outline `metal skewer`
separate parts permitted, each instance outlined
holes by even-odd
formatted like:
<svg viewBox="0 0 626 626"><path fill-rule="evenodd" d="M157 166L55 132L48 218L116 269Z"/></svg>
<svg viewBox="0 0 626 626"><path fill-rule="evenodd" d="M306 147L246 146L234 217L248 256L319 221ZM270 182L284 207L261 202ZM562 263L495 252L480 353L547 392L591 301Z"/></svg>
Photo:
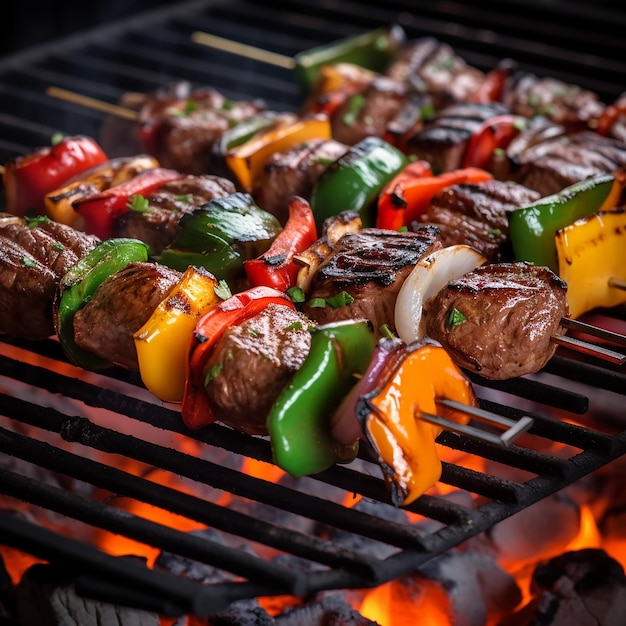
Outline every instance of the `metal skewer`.
<svg viewBox="0 0 626 626"><path fill-rule="evenodd" d="M504 432L490 432L476 426L460 424L437 415L421 412L420 418L436 426L502 447L508 447L518 437L529 430L534 425L534 420L529 416L524 416L516 421L479 408L448 399L437 399L437 404L463 412L489 425L500 429L505 428Z"/></svg>
<svg viewBox="0 0 626 626"><path fill-rule="evenodd" d="M551 338L552 342L575 350L584 354L600 358L609 362L620 365L626 363L626 354L621 353L611 349L591 343L566 335L553 335ZM566 328L580 332L624 346L626 346L626 336L618 333L597 327L581 321L569 318L561 318L561 324ZM618 279L609 279L609 285L612 280Z"/></svg>

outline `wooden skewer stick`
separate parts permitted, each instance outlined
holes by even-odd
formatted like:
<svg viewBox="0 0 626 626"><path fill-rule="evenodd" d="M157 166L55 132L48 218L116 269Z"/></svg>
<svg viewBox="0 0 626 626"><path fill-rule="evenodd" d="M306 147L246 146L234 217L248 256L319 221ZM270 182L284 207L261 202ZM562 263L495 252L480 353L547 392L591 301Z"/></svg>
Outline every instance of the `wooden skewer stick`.
<svg viewBox="0 0 626 626"><path fill-rule="evenodd" d="M109 103L93 98L86 96L61 88L51 86L46 89L47 95L69 102L81 105L91 109L96 110L113 115L117 117L131 121L138 121L138 113L128 108Z"/></svg>
<svg viewBox="0 0 626 626"><path fill-rule="evenodd" d="M626 280L618 279L619 278L610 277L608 281L608 285L612 288L620 289L622 290L626 290Z"/></svg>
<svg viewBox="0 0 626 626"><path fill-rule="evenodd" d="M524 416L516 421L487 411L478 407L470 406L450 399L437 399L437 404L463 412L497 429L507 429L502 432L491 432L470 424L464 425L442 417L423 412L420 413L420 418L436 426L502 447L509 447L514 440L533 426L534 420L529 416Z"/></svg>
<svg viewBox="0 0 626 626"><path fill-rule="evenodd" d="M191 36L193 42L212 48L222 50L240 56L248 58L286 69L293 70L296 66L295 60L291 57L246 44L241 43L200 31L194 31Z"/></svg>

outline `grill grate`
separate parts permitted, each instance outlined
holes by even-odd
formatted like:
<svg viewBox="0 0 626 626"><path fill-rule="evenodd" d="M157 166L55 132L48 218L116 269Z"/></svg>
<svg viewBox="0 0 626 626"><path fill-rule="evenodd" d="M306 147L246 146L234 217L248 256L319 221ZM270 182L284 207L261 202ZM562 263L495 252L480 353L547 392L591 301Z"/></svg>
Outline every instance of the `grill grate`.
<svg viewBox="0 0 626 626"><path fill-rule="evenodd" d="M271 462L269 442L216 425L191 433L184 428L178 410L151 402L136 375L116 368L98 376L72 370L54 339L33 344L2 337L0 343L0 449L6 455L93 485L102 490L159 507L318 565L306 572L120 511L110 504L68 492L7 468L0 471L0 491L36 507L200 561L240 576L237 581L204 585L148 568L134 560L109 556L85 543L0 512L0 541L46 560L73 565L80 573L78 592L171 615L215 613L237 598L289 594L300 596L326 589L371 587L400 576L626 453L626 430L577 426L551 417L551 408L586 419L598 396L626 393L626 375L618 368L576 359L562 347L540 376L491 384L473 377L483 408L515 420L530 413L522 408L526 400L541 398L542 413L530 412L535 421L529 437L571 446L571 456L565 459L519 445L503 449L447 432L440 436L441 445L528 473L528 479L519 482L445 462L441 482L477 495L484 503L474 509L439 496L424 496L407 509L435 523L432 531L388 520L381 513L363 512L326 497L326 492L357 493L370 500L386 503L389 499L379 471L362 455L358 469L341 465L307 480L317 488L303 492L301 484L277 484L88 419L92 407L125 423L200 441L203 445L261 461ZM314 45L394 22L402 24L410 37L434 35L451 44L468 62L487 70L506 55L516 59L523 69L568 80L598 91L607 102L620 95L626 81L624 28L626 17L597 2L591 11L584 2L483 2L480 8L453 1L430 3L413 16L407 2L257 2L186 2L0 60L0 161L47 143L53 131L99 137L105 115L45 96L46 89L53 85L113 103L126 91L149 91L173 79L214 86L232 99L260 97L277 110L297 110L300 96L288 71L193 44L189 35L198 29L290 56ZM313 537L279 519L266 521L92 459L82 450L98 450L119 459L130 459L250 501L391 546L391 556L373 557L368 551ZM16 424L33 427L40 436L26 436L9 427ZM511 401L505 405L491 399L494 392L507 394ZM21 395L10 391L15 384L38 393ZM563 381L586 384L573 392Z"/></svg>

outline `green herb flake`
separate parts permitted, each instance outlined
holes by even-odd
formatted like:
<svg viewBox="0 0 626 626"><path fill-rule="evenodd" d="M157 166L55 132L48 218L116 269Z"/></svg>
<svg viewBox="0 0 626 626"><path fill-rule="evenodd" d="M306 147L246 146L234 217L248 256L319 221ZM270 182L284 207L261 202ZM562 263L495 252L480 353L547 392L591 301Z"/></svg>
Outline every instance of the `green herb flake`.
<svg viewBox="0 0 626 626"><path fill-rule="evenodd" d="M349 99L348 103L349 109L344 115L342 119L343 123L347 126L353 126L356 122L358 118L359 114L365 103L365 97L361 94L356 94Z"/></svg>
<svg viewBox="0 0 626 626"><path fill-rule="evenodd" d="M170 107L166 109L166 113L174 117L185 117L197 110L198 106L197 102L191 100L187 100L185 104L184 108Z"/></svg>
<svg viewBox="0 0 626 626"><path fill-rule="evenodd" d="M247 331L248 335L254 338L258 338L259 337L263 335L257 330L253 328L248 328Z"/></svg>
<svg viewBox="0 0 626 626"><path fill-rule="evenodd" d="M353 303L355 298L345 291L342 291L326 299L326 303L335 308L339 308Z"/></svg>
<svg viewBox="0 0 626 626"><path fill-rule="evenodd" d="M488 230L488 235L491 239L495 239L501 237L503 234L501 229L497 228L493 228Z"/></svg>
<svg viewBox="0 0 626 626"><path fill-rule="evenodd" d="M193 194L183 194L185 195L180 195L175 198L176 201L188 204L191 204L193 200Z"/></svg>
<svg viewBox="0 0 626 626"><path fill-rule="evenodd" d="M303 290L299 286L290 287L286 292L291 299L295 303L301 303L305 301L305 295Z"/></svg>
<svg viewBox="0 0 626 626"><path fill-rule="evenodd" d="M37 267L37 264L35 260L30 257L26 256L22 257L22 262L25 267L33 268Z"/></svg>
<svg viewBox="0 0 626 626"><path fill-rule="evenodd" d="M299 321L295 321L290 324L284 328L284 332L288 332L294 330L302 330L303 328L303 324Z"/></svg>
<svg viewBox="0 0 626 626"><path fill-rule="evenodd" d="M501 157L506 155L506 151L503 148L497 147L493 149L493 156L497 157Z"/></svg>
<svg viewBox="0 0 626 626"><path fill-rule="evenodd" d="M449 313L447 319L447 326L450 330L464 323L467 319L463 313L456 308L452 308Z"/></svg>
<svg viewBox="0 0 626 626"><path fill-rule="evenodd" d="M62 251L65 249L64 245L59 242L55 242L53 245L53 248L58 251Z"/></svg>
<svg viewBox="0 0 626 626"><path fill-rule="evenodd" d="M420 119L423 120L433 118L436 112L434 104L430 103L426 103L420 107Z"/></svg>
<svg viewBox="0 0 626 626"><path fill-rule="evenodd" d="M220 299L225 300L232 296L232 293L226 281L222 279L218 283L215 287L214 290L215 293Z"/></svg>
<svg viewBox="0 0 626 626"><path fill-rule="evenodd" d="M527 120L523 118L518 118L513 122L513 126L517 131L522 131L526 129L528 125L528 120Z"/></svg>
<svg viewBox="0 0 626 626"><path fill-rule="evenodd" d="M396 336L386 323L384 324L383 324L379 327L379 331L382 337L390 339L392 339L396 338Z"/></svg>
<svg viewBox="0 0 626 626"><path fill-rule="evenodd" d="M326 299L317 297L311 299L306 303L308 307L313 308L323 308L325 307L327 302Z"/></svg>
<svg viewBox="0 0 626 626"><path fill-rule="evenodd" d="M408 227L406 226L402 226L397 229L397 232L408 232Z"/></svg>
<svg viewBox="0 0 626 626"><path fill-rule="evenodd" d="M222 365L218 364L214 364L208 371L204 379L204 387L206 388L220 373L222 369Z"/></svg>
<svg viewBox="0 0 626 626"><path fill-rule="evenodd" d="M24 218L26 225L30 228L34 228L39 226L43 224L51 222L50 218L44 215L26 216L25 214Z"/></svg>
<svg viewBox="0 0 626 626"><path fill-rule="evenodd" d="M51 139L51 146L53 147L57 145L62 142L65 136L62 132L58 131L52 134Z"/></svg>
<svg viewBox="0 0 626 626"><path fill-rule="evenodd" d="M130 198L126 204L127 208L133 211L140 213L146 213L149 209L150 205L149 200L140 194L135 194Z"/></svg>

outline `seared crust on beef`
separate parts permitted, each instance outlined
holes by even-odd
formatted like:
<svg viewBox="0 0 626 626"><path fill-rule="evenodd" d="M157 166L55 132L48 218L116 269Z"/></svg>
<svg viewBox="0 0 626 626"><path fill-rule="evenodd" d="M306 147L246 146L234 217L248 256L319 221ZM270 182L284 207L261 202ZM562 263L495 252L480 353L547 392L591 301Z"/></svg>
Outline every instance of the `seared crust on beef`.
<svg viewBox="0 0 626 626"><path fill-rule="evenodd" d="M179 179L168 182L148 197L149 206L146 212L129 211L115 220L114 236L139 239L148 245L151 255L155 256L161 253L165 247L172 243L178 232L179 220L186 214L216 198L221 198L235 193L236 189L233 182L225 178L212 175L188 175Z"/></svg>
<svg viewBox="0 0 626 626"><path fill-rule="evenodd" d="M321 324L348 319L369 319L378 334L383 323L394 331L394 310L398 292L402 284L419 259L442 246L437 227L423 226L414 232L399 232L391 230L368 228L342 236L313 276L306 300L330 298L345 290L355 301L336 308L328 304L322 307L313 307L307 304L303 309L307 316Z"/></svg>
<svg viewBox="0 0 626 626"><path fill-rule="evenodd" d="M74 317L74 336L76 344L83 349L90 351L115 364L131 370L139 370L133 336L145 323L158 305L176 285L183 276L180 272L155 263L134 262L109 277L99 286L93 297Z"/></svg>
<svg viewBox="0 0 626 626"><path fill-rule="evenodd" d="M219 420L249 434L267 434L266 421L267 414L282 390L296 371L300 368L310 349L311 339L309 328L314 324L306 316L286 306L271 304L260 313L238 325L227 329L215 346L209 366L215 374L207 385L206 392Z"/></svg>
<svg viewBox="0 0 626 626"><path fill-rule="evenodd" d="M541 369L554 354L557 345L549 338L565 332L560 320L568 315L567 286L559 277L546 267L539 267L524 263L484 265L451 282L436 295L424 304L423 313L426 323L427 335L441 343L458 365L489 379L506 379L533 373ZM454 309L465 319L456 324L450 322Z"/></svg>
<svg viewBox="0 0 626 626"><path fill-rule="evenodd" d="M0 332L16 337L38 340L54 335L53 312L53 301L57 287L63 275L99 242L98 238L76 230L66 225L45 221L31 228L22 218L0 214L0 291Z"/></svg>
<svg viewBox="0 0 626 626"><path fill-rule="evenodd" d="M255 182L252 194L259 207L275 216L284 225L288 217L289 196L296 195L308 199L316 182L331 162L335 161L348 150L348 146L334 139L315 139L295 146L288 150L273 154L265 165L262 173Z"/></svg>
<svg viewBox="0 0 626 626"><path fill-rule="evenodd" d="M499 181L494 179L474 184L458 184L443 190L433 197L427 213L422 220L439 228L444 247L459 244L466 244L478 251L491 262L499 262L507 259L511 252L507 248L509 227L507 213L541 198L537 192L515 183Z"/></svg>

